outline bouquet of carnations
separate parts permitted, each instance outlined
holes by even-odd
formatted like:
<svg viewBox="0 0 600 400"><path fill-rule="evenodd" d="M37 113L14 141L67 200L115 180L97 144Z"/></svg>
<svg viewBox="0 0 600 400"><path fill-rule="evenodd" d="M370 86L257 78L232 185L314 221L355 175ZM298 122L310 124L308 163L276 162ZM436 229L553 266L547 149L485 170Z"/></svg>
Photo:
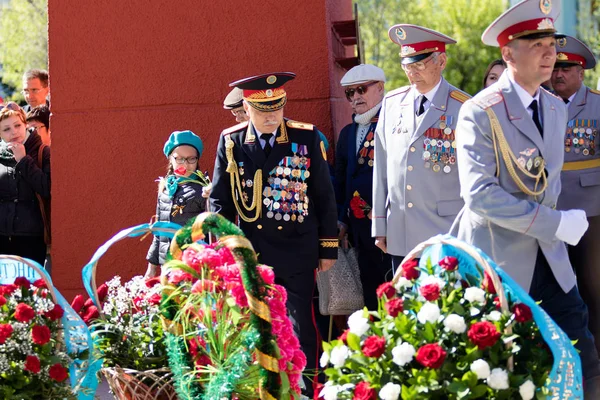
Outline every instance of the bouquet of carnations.
<svg viewBox="0 0 600 400"><path fill-rule="evenodd" d="M64 345L64 331L61 321L64 311L51 294L44 279L39 279L32 283L26 277L17 277L12 284L0 285L0 398L5 399L76 399L77 395L71 386L69 378L69 366L77 355L67 354Z"/></svg>
<svg viewBox="0 0 600 400"><path fill-rule="evenodd" d="M216 214L204 213L175 236L171 244L171 259L163 267L163 301L161 305L170 331L167 340L170 365L176 380L176 389L181 399L230 399L247 400L260 398L299 399L301 374L307 362L287 316L285 289L275 283L274 273L270 267L256 264L256 256L249 243L235 226ZM197 240L205 236L202 232L203 227L211 226L216 228L210 232L223 239L210 245Z"/></svg>
<svg viewBox="0 0 600 400"><path fill-rule="evenodd" d="M378 287L379 307L377 311L358 310L348 318L349 329L338 339L325 344L321 365L329 379L318 395L326 400L341 399L365 400L428 399L541 399L550 394L549 381L555 384L554 395L562 390L574 390L578 358L568 339L547 316L534 321L534 313L539 317L543 311L500 270L505 285L483 257L476 262L461 250L446 246L436 248L447 256L435 257L429 251L419 261L407 258L392 281ZM561 379L548 380L551 371L561 373L556 358L562 357L561 366L571 365L570 388L561 388ZM559 352L547 345L564 345ZM450 243L467 246L452 237ZM486 263L485 273L480 269Z"/></svg>
<svg viewBox="0 0 600 400"><path fill-rule="evenodd" d="M352 198L350 201L350 209L354 217L358 219L363 219L369 217L370 219L370 215L372 208L360 195L359 192L355 191Z"/></svg>

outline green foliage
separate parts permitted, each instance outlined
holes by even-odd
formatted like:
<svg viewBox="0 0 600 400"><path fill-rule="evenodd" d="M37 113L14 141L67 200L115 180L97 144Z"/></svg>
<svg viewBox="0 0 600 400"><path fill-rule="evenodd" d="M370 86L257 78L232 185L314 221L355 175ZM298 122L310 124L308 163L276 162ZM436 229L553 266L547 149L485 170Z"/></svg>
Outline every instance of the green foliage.
<svg viewBox="0 0 600 400"><path fill-rule="evenodd" d="M588 45L592 51L596 56L600 55L600 0L579 0L578 31L578 38ZM589 87L596 89L600 78L600 65L598 65L592 70L585 71L585 79L584 83Z"/></svg>
<svg viewBox="0 0 600 400"><path fill-rule="evenodd" d="M14 88L21 88L21 79L24 72L29 69L33 68L48 69L48 15L47 11L48 5L48 0L12 0L0 9L0 63L2 67L2 83ZM24 99L18 92L13 95L12 99L19 100Z"/></svg>
<svg viewBox="0 0 600 400"><path fill-rule="evenodd" d="M468 0L454 0L450 1L432 0L428 1L416 0L360 0L359 5L359 17L361 25L361 34L364 41L365 62L376 65L384 69L387 79L386 87L388 91L408 84L408 80L400 66L399 47L388 39L387 30L396 23L407 23L424 26L438 31L455 39L459 43L447 47L448 62L444 76L453 85L471 94L478 92L482 87L481 83L488 64L493 60L501 56L498 48L486 46L481 42L481 35L487 26L508 7L508 1Z"/></svg>

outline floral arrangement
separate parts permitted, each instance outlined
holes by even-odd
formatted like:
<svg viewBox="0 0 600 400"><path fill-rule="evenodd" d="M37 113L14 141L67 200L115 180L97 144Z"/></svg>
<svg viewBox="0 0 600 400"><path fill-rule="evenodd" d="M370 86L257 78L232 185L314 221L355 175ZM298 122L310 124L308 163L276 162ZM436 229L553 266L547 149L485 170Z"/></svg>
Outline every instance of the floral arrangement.
<svg viewBox="0 0 600 400"><path fill-rule="evenodd" d="M77 399L76 394L71 387L69 376L69 365L74 362L74 357L84 355L69 355L63 349L63 328L60 322L65 310L53 301L44 280L40 279L32 283L26 277L17 277L13 284L0 285L0 355L0 399Z"/></svg>
<svg viewBox="0 0 600 400"><path fill-rule="evenodd" d="M181 399L236 399L241 400L262 398L258 391L268 392L276 399L298 399L300 394L301 373L307 363L287 315L285 289L275 283L274 273L270 267L260 265L254 268L245 262L237 262L231 247L220 241L210 245L184 238L191 228L191 224L173 239L171 251L174 257L163 266L163 302L161 306L173 334L168 336L167 343L169 351L170 365L176 379L176 389ZM212 214L204 214L199 217L205 217L219 224L221 232L238 232L234 226L219 216ZM269 329L264 330L266 322L250 311L258 304L262 304L262 313L270 316ZM249 258L256 257L251 249L246 248L237 254L245 253ZM230 241L244 243L238 236L227 236ZM269 363L269 371L266 375L260 366Z"/></svg>
<svg viewBox="0 0 600 400"><path fill-rule="evenodd" d="M97 358L102 358L104 367L113 367L128 368L140 371L161 368L167 366L167 358L162 321L160 317L159 306L161 299L161 291L158 278L146 279L141 276L137 276L122 284L120 276L116 276L98 288L98 297L102 303L102 312L101 314L89 299L80 307L83 299L75 298L73 304L84 312L84 320L89 321L90 328L94 342L94 349Z"/></svg>
<svg viewBox="0 0 600 400"><path fill-rule="evenodd" d="M370 215L372 208L360 195L359 192L355 191L352 198L350 201L350 208L355 218L359 219L370 218Z"/></svg>
<svg viewBox="0 0 600 400"><path fill-rule="evenodd" d="M554 360L532 317L532 313L528 306L508 299L508 311L502 312L496 290L487 272L483 277L461 276L458 272L458 259L446 256L436 266L428 259L421 269L416 259L405 262L396 283L388 282L378 287L379 306L377 311L360 310L351 315L348 321L349 329L337 340L325 344L321 364L329 380L318 394L326 400L339 399L370 400L423 399L524 399L543 398L550 393L545 386Z"/></svg>
<svg viewBox="0 0 600 400"><path fill-rule="evenodd" d="M71 303L71 306L88 326L100 315L97 307L94 303L92 299L88 297L87 299L81 294L75 296ZM105 300L107 294L108 288L106 284L102 284L97 291L98 296L101 303Z"/></svg>

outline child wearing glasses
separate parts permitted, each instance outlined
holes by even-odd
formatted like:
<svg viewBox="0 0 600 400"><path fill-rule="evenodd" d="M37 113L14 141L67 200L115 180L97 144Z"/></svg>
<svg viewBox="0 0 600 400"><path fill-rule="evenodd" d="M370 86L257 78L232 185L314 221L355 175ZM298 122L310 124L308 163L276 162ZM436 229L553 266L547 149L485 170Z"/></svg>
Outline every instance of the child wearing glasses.
<svg viewBox="0 0 600 400"><path fill-rule="evenodd" d="M201 139L191 131L174 131L165 143L163 151L169 162L166 176L159 179L159 184L156 217L156 221L173 222L183 226L190 219L205 211L207 207L207 199L210 193L210 183L208 179L198 168L198 163L203 151L203 144ZM154 236L153 241L147 254L148 268L145 277L153 277L160 274L160 267L165 261L165 257L170 245L170 238Z"/></svg>

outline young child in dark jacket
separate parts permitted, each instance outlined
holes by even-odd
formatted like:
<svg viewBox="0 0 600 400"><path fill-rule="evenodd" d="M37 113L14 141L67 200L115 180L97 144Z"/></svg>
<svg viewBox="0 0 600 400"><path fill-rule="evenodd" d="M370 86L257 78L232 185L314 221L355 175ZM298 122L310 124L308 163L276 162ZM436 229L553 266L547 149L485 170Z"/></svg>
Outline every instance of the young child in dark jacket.
<svg viewBox="0 0 600 400"><path fill-rule="evenodd" d="M207 180L198 169L198 163L203 151L203 144L201 139L191 131L175 131L170 136L164 146L163 152L169 161L167 175L159 180L159 185L156 215L156 221L173 222L183 226L190 219L207 210L207 199L210 193L210 187ZM145 277L152 277L160 275L160 267L164 262L170 243L170 238L154 236L153 241L147 254L148 268Z"/></svg>

